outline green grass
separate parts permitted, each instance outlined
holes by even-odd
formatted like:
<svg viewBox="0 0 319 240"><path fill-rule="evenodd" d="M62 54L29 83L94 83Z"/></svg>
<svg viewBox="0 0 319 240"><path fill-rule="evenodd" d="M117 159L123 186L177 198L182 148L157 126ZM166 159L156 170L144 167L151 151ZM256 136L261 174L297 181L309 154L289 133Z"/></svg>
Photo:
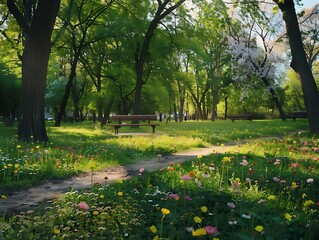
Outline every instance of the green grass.
<svg viewBox="0 0 319 240"><path fill-rule="evenodd" d="M214 153L206 157L199 156L188 162L169 165L164 169L154 172L142 172L129 180L121 181L105 186L95 186L91 192L70 192L46 208L40 208L33 212L22 213L0 221L0 239L178 239L298 239L315 240L319 233L319 138L301 130L306 126L305 122L294 123L288 128L278 126L285 123L266 121L265 127L260 121L252 128L260 130L256 133L252 131L238 139L233 132L240 131L226 126L222 127L223 122L216 124L215 129L219 128L226 140L237 142L227 153ZM106 140L123 142L123 152L128 145L141 148L142 153L146 150L140 146L148 146L141 137L111 138ZM178 129L187 126L175 124L174 132L169 132L170 137L163 135L169 139L174 138L173 144L178 142L180 136L188 138L187 130ZM235 123L237 127L252 127L253 123ZM196 124L208 129L209 122ZM266 131L269 125L273 125L276 130ZM203 134L205 139L208 130L204 130ZM158 142L158 146L165 145L164 142ZM162 130L170 127L164 125ZM276 136L270 137L267 132ZM217 143L227 143L223 140ZM268 136L260 139L259 136Z"/></svg>

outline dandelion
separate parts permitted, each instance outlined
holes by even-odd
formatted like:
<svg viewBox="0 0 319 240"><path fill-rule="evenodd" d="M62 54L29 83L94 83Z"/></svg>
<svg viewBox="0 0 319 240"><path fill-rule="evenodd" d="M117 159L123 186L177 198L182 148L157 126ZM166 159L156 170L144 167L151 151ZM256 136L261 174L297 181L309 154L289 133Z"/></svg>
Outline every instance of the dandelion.
<svg viewBox="0 0 319 240"><path fill-rule="evenodd" d="M7 199L7 196L2 194L1 197L3 199Z"/></svg>
<svg viewBox="0 0 319 240"><path fill-rule="evenodd" d="M212 236L216 234L217 232L218 234L218 228L211 226L207 226L204 228L207 234L208 235Z"/></svg>
<svg viewBox="0 0 319 240"><path fill-rule="evenodd" d="M229 157L225 157L221 160L225 163L227 163L231 162L231 158Z"/></svg>
<svg viewBox="0 0 319 240"><path fill-rule="evenodd" d="M193 231L192 232L192 236L197 236L195 237L199 236L203 236L206 235L206 230L204 228L201 228L197 229Z"/></svg>
<svg viewBox="0 0 319 240"><path fill-rule="evenodd" d="M206 206L202 206L201 209L202 212L205 213L206 213L208 209L207 208Z"/></svg>
<svg viewBox="0 0 319 240"><path fill-rule="evenodd" d="M150 231L155 234L157 231L157 230L156 226L153 225L149 227Z"/></svg>
<svg viewBox="0 0 319 240"><path fill-rule="evenodd" d="M163 215L167 215L170 214L170 210L165 208L162 208L161 211Z"/></svg>
<svg viewBox="0 0 319 240"><path fill-rule="evenodd" d="M305 207L316 204L311 200L307 200L303 203L304 207Z"/></svg>
<svg viewBox="0 0 319 240"><path fill-rule="evenodd" d="M61 231L57 228L55 226L53 230L54 234L58 235L60 232Z"/></svg>
<svg viewBox="0 0 319 240"><path fill-rule="evenodd" d="M122 179L118 179L117 182L117 183L122 184L123 182L123 180Z"/></svg>
<svg viewBox="0 0 319 240"><path fill-rule="evenodd" d="M255 227L255 230L260 233L261 232L262 232L264 228L262 227L264 226L259 225Z"/></svg>
<svg viewBox="0 0 319 240"><path fill-rule="evenodd" d="M123 195L123 191L122 193L121 191L116 194L120 197L124 196Z"/></svg>
<svg viewBox="0 0 319 240"><path fill-rule="evenodd" d="M197 223L201 223L202 221L202 219L200 217L196 216L194 218L194 222Z"/></svg>
<svg viewBox="0 0 319 240"><path fill-rule="evenodd" d="M156 236L154 236L153 240L159 240L159 238L157 234Z"/></svg>
<svg viewBox="0 0 319 240"><path fill-rule="evenodd" d="M95 210L95 212L94 210L92 214L94 215L98 215L99 213L99 211Z"/></svg>
<svg viewBox="0 0 319 240"><path fill-rule="evenodd" d="M292 188L294 189L298 187L297 183L296 182L292 182Z"/></svg>
<svg viewBox="0 0 319 240"><path fill-rule="evenodd" d="M288 214L290 213L285 213L284 218L285 216L285 220L286 219L289 221L293 220L292 219L292 215Z"/></svg>
<svg viewBox="0 0 319 240"><path fill-rule="evenodd" d="M274 195L269 195L268 198L268 200L275 200L276 198L276 196Z"/></svg>
<svg viewBox="0 0 319 240"><path fill-rule="evenodd" d="M85 202L80 202L78 205L79 208L83 210L88 210L89 209L89 205Z"/></svg>
<svg viewBox="0 0 319 240"><path fill-rule="evenodd" d="M17 145L16 147L17 149L21 149L21 145Z"/></svg>

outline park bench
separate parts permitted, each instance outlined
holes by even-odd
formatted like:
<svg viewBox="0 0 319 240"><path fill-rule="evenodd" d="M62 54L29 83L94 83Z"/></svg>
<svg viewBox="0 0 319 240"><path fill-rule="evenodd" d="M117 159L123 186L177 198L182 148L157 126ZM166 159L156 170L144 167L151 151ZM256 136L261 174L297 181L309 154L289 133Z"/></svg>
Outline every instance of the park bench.
<svg viewBox="0 0 319 240"><path fill-rule="evenodd" d="M234 115L229 115L228 118L229 119L233 122L236 120L248 120L252 121L253 119L253 118L252 114L232 114Z"/></svg>
<svg viewBox="0 0 319 240"><path fill-rule="evenodd" d="M157 120L157 115L114 115L111 117L112 123L111 123L106 125L109 126L113 126L115 130L115 134L119 134L118 133L119 128L126 126L136 127L141 126L151 126L152 128L152 133L155 133L155 127L161 125L157 123L153 123L150 121ZM130 123L124 122L125 121L130 121ZM118 121L118 123L114 123L112 122L115 122ZM139 123L134 123L137 122Z"/></svg>
<svg viewBox="0 0 319 240"><path fill-rule="evenodd" d="M295 122L296 118L308 118L307 111L292 111L291 116Z"/></svg>

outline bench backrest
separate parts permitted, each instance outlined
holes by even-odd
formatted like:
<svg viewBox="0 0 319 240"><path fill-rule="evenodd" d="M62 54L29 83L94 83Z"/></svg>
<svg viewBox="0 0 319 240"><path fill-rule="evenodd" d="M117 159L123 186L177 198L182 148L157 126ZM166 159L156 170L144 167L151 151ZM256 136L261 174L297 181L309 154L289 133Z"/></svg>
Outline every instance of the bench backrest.
<svg viewBox="0 0 319 240"><path fill-rule="evenodd" d="M295 116L307 116L307 111L292 111L292 114L290 115Z"/></svg>
<svg viewBox="0 0 319 240"><path fill-rule="evenodd" d="M232 119L230 118L236 118L240 119L247 118L249 119L252 118L252 114L237 114L235 115L234 113L233 115L229 115L228 118Z"/></svg>
<svg viewBox="0 0 319 240"><path fill-rule="evenodd" d="M157 120L157 115L116 115L112 116L112 121L146 121L144 120L148 121Z"/></svg>

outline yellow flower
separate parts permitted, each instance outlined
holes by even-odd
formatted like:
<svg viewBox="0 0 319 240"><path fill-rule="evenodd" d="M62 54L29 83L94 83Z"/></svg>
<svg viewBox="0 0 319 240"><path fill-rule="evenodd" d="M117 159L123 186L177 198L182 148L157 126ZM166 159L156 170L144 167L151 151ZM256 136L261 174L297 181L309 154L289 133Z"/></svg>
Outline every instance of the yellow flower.
<svg viewBox="0 0 319 240"><path fill-rule="evenodd" d="M159 238L157 234L153 239L154 240L158 240Z"/></svg>
<svg viewBox="0 0 319 240"><path fill-rule="evenodd" d="M170 214L170 210L166 209L167 208L162 208L161 211L163 215L167 215Z"/></svg>
<svg viewBox="0 0 319 240"><path fill-rule="evenodd" d="M307 194L305 193L303 193L302 196L303 200L306 196L307 198Z"/></svg>
<svg viewBox="0 0 319 240"><path fill-rule="evenodd" d="M221 143L221 147L224 147L226 145L222 144Z"/></svg>
<svg viewBox="0 0 319 240"><path fill-rule="evenodd" d="M192 236L202 236L206 235L206 230L204 228L200 228L198 229L197 229L193 231L192 232Z"/></svg>
<svg viewBox="0 0 319 240"><path fill-rule="evenodd" d="M264 228L262 227L264 226L259 225L255 227L255 230L258 232L262 232Z"/></svg>
<svg viewBox="0 0 319 240"><path fill-rule="evenodd" d="M116 194L121 197L123 196L123 191L122 193L121 191Z"/></svg>
<svg viewBox="0 0 319 240"><path fill-rule="evenodd" d="M213 238L213 240L219 240L219 238Z"/></svg>
<svg viewBox="0 0 319 240"><path fill-rule="evenodd" d="M56 235L60 233L60 230L57 228L55 226L53 230L54 234L56 234Z"/></svg>
<svg viewBox="0 0 319 240"><path fill-rule="evenodd" d="M228 162L231 162L231 158L229 157L225 157L221 160L226 163Z"/></svg>
<svg viewBox="0 0 319 240"><path fill-rule="evenodd" d="M199 160L202 159L202 155L198 155L198 158Z"/></svg>
<svg viewBox="0 0 319 240"><path fill-rule="evenodd" d="M152 233L156 233L157 232L157 228L153 225L149 227L149 228Z"/></svg>
<svg viewBox="0 0 319 240"><path fill-rule="evenodd" d="M311 206L309 205L314 205L315 203L311 200L306 200L303 205L305 206L303 207Z"/></svg>
<svg viewBox="0 0 319 240"><path fill-rule="evenodd" d="M8 165L8 167L12 167L13 166L10 162Z"/></svg>
<svg viewBox="0 0 319 240"><path fill-rule="evenodd" d="M288 219L286 220L291 221L292 219L292 215L288 214L290 213L285 213L285 219Z"/></svg>
<svg viewBox="0 0 319 240"><path fill-rule="evenodd" d="M19 164L15 164L14 166L16 169L19 168L20 165Z"/></svg>
<svg viewBox="0 0 319 240"><path fill-rule="evenodd" d="M21 149L21 145L17 145L16 147L17 149Z"/></svg>
<svg viewBox="0 0 319 240"><path fill-rule="evenodd" d="M99 211L95 210L95 212L94 210L92 214L94 215L98 215L99 213Z"/></svg>
<svg viewBox="0 0 319 240"><path fill-rule="evenodd" d="M298 187L299 186L295 183L297 182L292 182L292 188L294 189Z"/></svg>
<svg viewBox="0 0 319 240"><path fill-rule="evenodd" d="M99 198L104 199L104 195L102 193L99 197Z"/></svg>
<svg viewBox="0 0 319 240"><path fill-rule="evenodd" d="M276 198L276 196L274 195L269 195L268 198L268 200L275 200Z"/></svg>
<svg viewBox="0 0 319 240"><path fill-rule="evenodd" d="M196 223L201 223L202 221L202 219L200 217L196 216L195 215L194 220Z"/></svg>
<svg viewBox="0 0 319 240"><path fill-rule="evenodd" d="M40 149L40 146L38 145L37 144L36 149Z"/></svg>
<svg viewBox="0 0 319 240"><path fill-rule="evenodd" d="M201 209L202 212L206 213L208 209L207 208L206 206L202 206Z"/></svg>
<svg viewBox="0 0 319 240"><path fill-rule="evenodd" d="M122 184L124 182L122 181L124 180L120 179L116 181L118 182L116 183Z"/></svg>
<svg viewBox="0 0 319 240"><path fill-rule="evenodd" d="M5 195L1 195L2 200L3 199L7 199L7 196Z"/></svg>

